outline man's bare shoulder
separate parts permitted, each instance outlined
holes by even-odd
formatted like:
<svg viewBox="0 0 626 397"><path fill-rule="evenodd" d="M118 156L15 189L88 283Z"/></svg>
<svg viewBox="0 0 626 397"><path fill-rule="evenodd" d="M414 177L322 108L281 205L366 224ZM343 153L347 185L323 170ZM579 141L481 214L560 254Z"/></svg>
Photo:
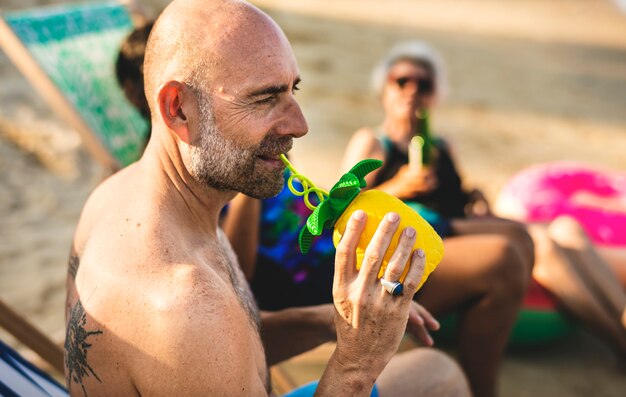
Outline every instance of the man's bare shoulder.
<svg viewBox="0 0 626 397"><path fill-rule="evenodd" d="M73 246L76 253L81 259L81 267L94 263L97 267L119 265L126 268L139 262L169 260L170 248L168 231L173 230L167 223L174 223L170 216L170 212L161 210L163 206L159 199L159 192L153 187L153 183L145 176L138 164L134 164L112 176L99 185L89 197L83 209L74 237Z"/></svg>
<svg viewBox="0 0 626 397"><path fill-rule="evenodd" d="M98 185L90 195L84 205L80 217L75 234L74 245L78 252L82 252L82 247L91 235L93 228L99 225L104 224L110 225L119 219L119 215L125 212L133 212L131 207L136 200L137 190L140 189L134 181L139 179L137 165L131 165L125 169L111 176ZM128 188L134 185L134 188Z"/></svg>

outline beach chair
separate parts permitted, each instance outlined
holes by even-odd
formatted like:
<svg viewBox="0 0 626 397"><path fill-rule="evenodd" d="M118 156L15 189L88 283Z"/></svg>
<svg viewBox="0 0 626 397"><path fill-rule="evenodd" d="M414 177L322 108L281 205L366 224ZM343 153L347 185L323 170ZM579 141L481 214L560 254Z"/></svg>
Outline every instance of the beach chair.
<svg viewBox="0 0 626 397"><path fill-rule="evenodd" d="M26 360L6 344L0 341L0 395L7 397L20 397L24 396L33 397L66 397L69 395L65 388L49 376Z"/></svg>
<svg viewBox="0 0 626 397"><path fill-rule="evenodd" d="M109 1L79 5L75 4L44 7L9 13L0 13L0 46L37 91L66 122L79 133L88 152L110 173L138 158L145 138L147 124L128 102L115 80L114 63L121 41L133 27L133 22L139 18L136 5L132 2L113 2ZM59 372L63 373L63 349L0 300L0 326L30 348ZM1 387L0 395L5 395Z"/></svg>
<svg viewBox="0 0 626 397"><path fill-rule="evenodd" d="M55 5L0 15L0 45L7 55L38 92L63 119L79 134L88 152L108 171L114 171L133 162L140 156L147 131L147 124L125 97L115 78L114 69L115 60L122 40L133 29L133 2L108 1L82 4Z"/></svg>
<svg viewBox="0 0 626 397"><path fill-rule="evenodd" d="M64 361L62 348L25 319L0 300L0 327L2 328L36 353L52 367L61 374L64 372Z"/></svg>

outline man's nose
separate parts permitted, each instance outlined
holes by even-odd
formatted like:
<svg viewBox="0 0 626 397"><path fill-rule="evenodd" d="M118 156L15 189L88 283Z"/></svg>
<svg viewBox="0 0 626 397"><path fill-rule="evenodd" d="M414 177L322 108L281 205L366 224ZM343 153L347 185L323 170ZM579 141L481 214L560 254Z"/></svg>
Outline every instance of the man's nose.
<svg viewBox="0 0 626 397"><path fill-rule="evenodd" d="M308 125L299 105L293 96L291 97L286 109L284 121L279 129L279 134L289 135L298 138L304 136L308 131Z"/></svg>

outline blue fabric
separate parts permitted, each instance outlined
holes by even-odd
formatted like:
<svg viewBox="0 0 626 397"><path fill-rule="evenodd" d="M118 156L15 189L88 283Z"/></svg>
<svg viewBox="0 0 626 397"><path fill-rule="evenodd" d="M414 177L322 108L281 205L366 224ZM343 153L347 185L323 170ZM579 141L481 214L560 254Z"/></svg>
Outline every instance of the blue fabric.
<svg viewBox="0 0 626 397"><path fill-rule="evenodd" d="M65 389L49 376L27 361L11 348L0 340L0 395L10 397L16 396L43 397L67 397L68 393Z"/></svg>
<svg viewBox="0 0 626 397"><path fill-rule="evenodd" d="M293 390L282 397L311 397L313 396L318 385L318 381L314 381L310 383ZM374 385L370 397L379 397L379 395L376 384Z"/></svg>
<svg viewBox="0 0 626 397"><path fill-rule="evenodd" d="M430 224L437 233L442 237L446 237L452 235L451 223L449 219L441 215L440 213L429 208L420 203L412 201L405 201L405 204L411 208L415 211Z"/></svg>
<svg viewBox="0 0 626 397"><path fill-rule="evenodd" d="M275 311L290 307L315 305L332 302L332 292L335 249L333 243L333 231L326 229L313 243L310 251L306 256L301 253L299 247L299 235L312 211L305 206L302 197L296 197L285 185L282 191L275 197L262 201L259 229L260 231L255 272L250 284L255 297L261 310ZM303 190L295 180L296 189ZM289 176L289 172L285 171L285 182Z"/></svg>

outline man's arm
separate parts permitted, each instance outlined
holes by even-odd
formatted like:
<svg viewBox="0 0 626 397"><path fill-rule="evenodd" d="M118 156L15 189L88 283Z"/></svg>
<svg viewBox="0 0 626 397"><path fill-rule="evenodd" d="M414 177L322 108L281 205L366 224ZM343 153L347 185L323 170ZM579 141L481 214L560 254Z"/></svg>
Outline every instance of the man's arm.
<svg viewBox="0 0 626 397"><path fill-rule="evenodd" d="M324 343L335 340L334 315L334 306L329 304L315 306L291 308L275 312L261 312L261 335L265 349L267 362L270 366L312 349Z"/></svg>
<svg viewBox="0 0 626 397"><path fill-rule="evenodd" d="M336 332L334 322L334 305L329 304L315 306L291 308L273 312L261 312L261 334L266 354L266 358L269 366L273 365L315 348L324 343L336 340ZM439 329L439 323L425 308L415 302L412 302L406 331L410 333L425 346L432 346L434 342L428 331Z"/></svg>

